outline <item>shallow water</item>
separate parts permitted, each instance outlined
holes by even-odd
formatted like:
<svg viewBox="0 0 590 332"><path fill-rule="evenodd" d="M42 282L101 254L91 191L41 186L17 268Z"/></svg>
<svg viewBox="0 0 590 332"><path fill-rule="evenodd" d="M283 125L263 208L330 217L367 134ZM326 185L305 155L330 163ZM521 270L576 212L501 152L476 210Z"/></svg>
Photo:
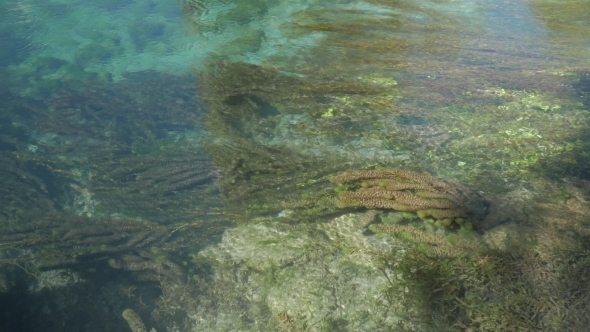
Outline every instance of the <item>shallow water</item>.
<svg viewBox="0 0 590 332"><path fill-rule="evenodd" d="M590 2L538 0L492 1L264 1L136 1L20 0L0 3L0 202L0 306L3 310L2 330L142 331L142 325L161 331L433 331L515 330L580 331L587 327L590 226L589 110L590 104Z"/></svg>

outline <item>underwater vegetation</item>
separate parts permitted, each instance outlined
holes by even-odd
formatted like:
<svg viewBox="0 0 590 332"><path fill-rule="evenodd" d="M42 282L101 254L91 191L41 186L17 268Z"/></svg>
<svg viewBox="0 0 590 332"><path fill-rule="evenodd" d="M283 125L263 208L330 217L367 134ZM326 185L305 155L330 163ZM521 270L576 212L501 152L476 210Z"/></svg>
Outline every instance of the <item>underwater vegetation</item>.
<svg viewBox="0 0 590 332"><path fill-rule="evenodd" d="M560 191L571 193L567 205L557 199L547 199L540 205L524 193L515 193L505 199L534 207L524 218L500 201L493 202L503 206L507 214L519 219L488 231L483 236L471 231L456 231L428 226L412 215L386 209L346 213L327 222L290 224L269 220L240 225L225 232L221 242L202 251L195 258L195 262L210 265L214 272L207 293L200 300L207 304L191 310L202 320L194 319L194 330L213 330L237 328L276 331L334 330L355 331L389 330L400 331L474 330L493 331L499 326L503 329L577 331L587 323L588 293L586 286L589 266L585 253L589 226L575 218L589 212L581 207L590 187L587 182L543 189L556 194ZM230 320L218 317L220 312L230 316L237 309L243 314L238 319Z"/></svg>
<svg viewBox="0 0 590 332"><path fill-rule="evenodd" d="M175 273L181 270L166 258L166 252L180 252L179 248L192 248L195 244L191 243L198 232L188 235L196 228L206 227L200 231L206 233L207 225L196 221L191 224L179 224L171 226L164 226L139 220L108 218L97 218L56 214L46 216L41 220L22 221L17 225L11 225L3 220L2 235L2 249L9 249L27 247L34 247L36 253L27 258L4 259L3 263L17 264L22 260L27 261L36 260L35 269L46 270L61 268L70 266L93 265L108 258L108 263L112 268L127 270L156 270L162 273L166 272ZM135 252L135 256L130 252Z"/></svg>
<svg viewBox="0 0 590 332"><path fill-rule="evenodd" d="M3 278L3 297L23 291L17 280L27 281L33 294L57 287L77 297L86 288L93 289L88 283L98 283L101 278L121 279L125 281L110 286L112 295L102 294L98 289L88 290L90 297L108 297L110 301L125 302L149 317L150 313L157 316L161 323L173 318L175 310L165 305L168 296L174 298L175 304L183 300L190 301L195 290L178 289L190 281L196 266L187 264L193 254L213 241L227 225L196 220L191 223L180 223L165 225L134 219L74 216L61 213L28 220L21 219L18 225L2 220L0 240L2 255L0 259L0 274ZM52 309L50 322L57 324L61 321L70 320L56 309ZM132 300L121 288L122 284L138 289ZM141 303L141 293L148 307ZM93 320L93 324L99 325L103 323ZM75 319L68 324L78 324ZM107 316L115 313L100 313Z"/></svg>
<svg viewBox="0 0 590 332"><path fill-rule="evenodd" d="M35 115L36 125L43 134L66 135L79 140L85 139L90 151L92 146L110 144L113 151L118 145L138 154L142 154L141 147L159 139L168 138L175 132L197 127L199 117L198 106L194 101L194 93L193 78L189 76L179 77L154 73L127 74L126 80L121 82L83 81L62 81L59 87L54 90L53 96L45 101L46 108L37 110ZM54 142L56 150L61 146L66 150L68 145L61 142Z"/></svg>
<svg viewBox="0 0 590 332"><path fill-rule="evenodd" d="M218 167L220 176L216 183L220 186L228 212L236 211L235 218L246 220L257 217L273 217L285 210L283 217L312 220L316 216L333 212L334 208L328 176L348 165L353 165L356 161L339 156L322 157L310 150L287 145L278 141L274 144L268 144L268 139L273 139L283 124L279 122L285 113L298 113L313 110L316 105L326 106L319 96L322 92L315 92L311 89L304 91L309 94L306 101L299 98L305 88L296 77L290 77L275 70L247 64L245 63L212 65L210 72L203 73L201 97L208 109L205 123L208 130L215 133L215 139L207 142L206 149L212 157L212 163ZM336 93L340 89L348 89L340 84L329 88ZM303 215L292 211L307 211Z"/></svg>
<svg viewBox="0 0 590 332"><path fill-rule="evenodd" d="M549 39L553 46L551 53L567 59L572 59L575 63L580 64L580 70L584 70L583 68L588 65L587 58L582 55L590 44L586 37L590 30L589 26L590 18L585 10L588 3L584 0L571 1L564 4L551 0L533 0L527 1L530 5L532 11L537 19L545 25L547 29Z"/></svg>
<svg viewBox="0 0 590 332"><path fill-rule="evenodd" d="M526 47L517 46L484 27L486 21L465 9L468 20L452 20L431 6L410 19L402 15L417 9L411 4L400 3L388 13L387 8L330 6L299 11L294 21L283 24L280 30L289 37L320 36L318 46L304 49L298 57L276 56L258 64L215 61L203 73L201 100L207 106L206 127L216 137L206 146L220 172L219 181L226 209L239 226L225 232L222 242L203 251L194 259L213 271L206 303L195 311L194 330L244 329L289 331L376 330L471 331L516 330L577 330L587 323L588 288L577 282L586 278L584 210L580 208L588 198L583 173L588 124L586 107L579 103L578 76L564 71L564 62L536 55L541 46L527 31L515 30L511 36L526 43ZM216 317L220 311L230 315L240 308L249 308L234 321ZM579 187L563 184L580 175ZM464 29L458 22L472 22L476 29ZM459 226L472 224L478 232ZM391 3L370 1L385 7ZM563 206L563 196L572 205ZM560 251L567 245L573 252Z"/></svg>
<svg viewBox="0 0 590 332"><path fill-rule="evenodd" d="M203 251L194 259L213 270L204 306L191 310L202 320L194 320L194 330L246 329L278 331L402 331L407 330L440 331L557 330L575 331L587 323L588 292L581 282L588 268L585 258L585 210L572 211L588 199L587 191L570 186L548 189L545 184L559 187L565 179L582 175L587 137L587 109L579 102L577 74L569 75L561 61L536 55L541 46L524 31L511 31L511 37L523 41L527 47L517 46L486 29L464 29L458 22L472 22L475 27L486 26L480 16L456 21L433 9L433 5L410 19L398 14L415 11L413 4L400 3L390 13L384 8L343 8L336 6L298 11L295 21L282 24L281 31L289 37L321 36L318 46L303 49L299 56L276 56L258 64L214 60L203 74L201 99L207 107L206 128L216 137L206 146L219 172L225 207L239 226L225 232L222 242ZM219 318L219 311L229 316L238 310L244 314L234 320ZM466 218L478 232L458 225ZM572 206L563 206L562 197L568 197ZM387 174L392 168L406 177ZM334 188L329 179L343 183ZM391 2L371 1L387 7ZM565 160L572 163L570 168L562 167ZM573 252L560 251L565 245ZM557 218L548 220L548 211Z"/></svg>
<svg viewBox="0 0 590 332"><path fill-rule="evenodd" d="M588 293L586 286L590 266L586 254L589 230L584 218L590 211L583 205L589 195L590 183L575 181L566 186L539 180L534 186L554 195L540 203L524 191L512 193L501 199L494 198L495 212L512 220L478 234L467 229L433 227L410 214L386 208L344 213L325 222L287 224L277 218L242 224L225 232L221 242L202 251L194 257L194 263L208 265L214 272L205 296L199 297L203 304L192 310L199 319L194 320L194 330L213 330L237 328L276 331L334 330L357 331L387 330L404 331L470 330L493 331L499 326L503 329L577 331L587 323ZM219 313L229 315L236 310L243 312L239 319L229 320L219 317ZM558 197L558 192L567 193L566 203ZM525 215L517 211L524 206L528 208Z"/></svg>
<svg viewBox="0 0 590 332"><path fill-rule="evenodd" d="M395 169L378 169L364 171L348 172L331 178L331 182L344 183L361 180L360 187L357 191L341 191L337 203L339 207L363 206L372 209L389 209L406 212L415 212L420 217L440 227L459 226L472 228L471 221L476 223L482 220L487 212L484 203L480 197L456 181L438 181L426 173L419 173Z"/></svg>
<svg viewBox="0 0 590 332"><path fill-rule="evenodd" d="M567 277L568 293L562 293L558 284L562 269L574 258L546 254L568 242L558 230L583 227L578 221L547 227L527 192L504 187L498 192L485 181L474 181L478 168L457 166L451 174L465 178L487 192L484 198L454 181L436 180L429 175L398 168L368 168L363 171L343 171L366 166L371 159L355 153L371 146L358 144L344 160L332 151L319 156L313 151L328 151L330 143L346 141L346 130L363 132L365 124L383 123L390 116L383 109L340 113L336 107L318 114L316 110L341 94L348 95L354 90L343 84L325 90L308 88L322 80L310 74L301 77L279 73L270 68L241 64L228 64L231 71L217 65L203 81L203 99L208 108L206 126L218 138L207 143L213 162L220 167L219 180L227 210L241 225L225 232L222 242L200 253L194 260L213 271L206 294L199 297L204 305L189 310L204 320L193 322L196 330L212 330L253 327L258 330L407 330L493 330L499 326L508 329L562 329L574 331L585 323L586 296L574 292L581 286L571 274ZM513 103L497 103L481 108L481 115L493 107L504 114L510 111L546 119L542 124L557 133L559 122L551 123L548 119L561 119L584 128L583 111L575 106L562 118L554 115L556 105L532 93L488 94L484 92L474 98L479 101L510 99ZM420 164L432 167L456 144L466 144L476 137L475 133L463 136L453 132L444 144L427 145L425 141L408 144L420 152ZM284 132L333 125L336 130L309 137L310 131L303 132L314 144L309 146L296 140L277 140ZM454 124L466 129L488 124L472 112ZM219 312L234 312L240 308L249 308L245 315L234 321L216 318ZM395 121L396 126L428 126L430 121L400 120ZM567 220L571 212L557 211L560 203L548 198L550 209ZM468 219L480 233L458 225L457 219ZM292 113L305 121L301 127L280 120L293 118ZM347 98L345 103L363 99L367 90L358 88L359 95ZM392 130L400 141L409 138L408 130ZM398 205L396 195L416 204L413 208ZM574 251L583 256L584 240L577 238ZM535 287L536 283L550 285L548 297ZM442 211L462 214L451 221L442 215ZM537 185L544 182L537 176L523 178ZM525 137L533 143L546 136L541 135ZM396 161L409 166L416 160L411 158ZM347 206L356 206L356 214L337 217L352 210ZM487 162L495 162L492 155L480 152ZM436 221L455 227L433 227ZM511 150L509 160L514 160L518 150ZM231 211L243 211L249 214L245 218ZM416 218L419 212L433 224ZM417 214L403 215L404 210L415 210ZM583 267L572 274L585 273L588 266ZM439 116L420 112L422 118ZM549 298L558 298L560 302L548 304ZM349 109L364 109L360 102ZM357 84L375 84L366 79ZM571 131L572 138L579 137L579 132ZM417 110L406 106L402 112ZM334 188L330 181L343 184ZM532 260L538 253L543 259ZM388 137L377 133L379 140ZM341 138L323 141L324 137ZM449 172L443 166L438 172ZM519 240L526 233L527 241Z"/></svg>
<svg viewBox="0 0 590 332"><path fill-rule="evenodd" d="M48 328L58 330L66 321L74 330L91 311L90 304L94 300L110 303L112 307L99 308L86 323L115 331L125 331L123 318L116 308L123 304L136 310L146 319L156 308L160 297L171 296L178 300L190 298L188 290L177 294L180 285L185 285L196 269L186 265L190 255L215 239L228 224L219 210L218 189L214 182L218 175L200 144L206 135L197 128L199 105L193 100L194 88L191 79L146 73L122 82L63 82L53 97L43 101L17 96L4 90L2 121L0 191L3 201L0 211L0 278L2 282L2 302L12 297L20 297L18 309L6 317L6 324L36 330L37 323L22 321L22 312L43 316ZM171 309L163 305L158 314L162 321L175 317ZM75 308L69 299L81 297L88 299ZM48 306L45 312L38 312L31 303ZM136 291L129 293L121 289L121 284ZM123 279L119 284L99 281ZM70 317L66 312L77 313Z"/></svg>
<svg viewBox="0 0 590 332"><path fill-rule="evenodd" d="M44 178L53 176L45 166L21 157L20 151L27 151L36 150L36 146L30 144L29 139L31 132L29 120L33 109L38 106L37 102L16 97L2 89L1 95L2 99L0 118L0 164L2 168L2 173L0 177L0 197L2 204L0 211L0 218L10 219L25 214L43 213L54 211L58 203L54 196L57 187L45 181Z"/></svg>
<svg viewBox="0 0 590 332"><path fill-rule="evenodd" d="M1 190L0 197L4 203L0 213L1 218L10 218L14 216L29 213L33 211L40 212L53 211L55 208L55 203L52 199L45 182L39 178L39 173L43 173L44 169L36 165L15 159L15 154L7 151L0 151L0 165L3 169L0 185Z"/></svg>
<svg viewBox="0 0 590 332"><path fill-rule="evenodd" d="M121 213L130 212L134 217L140 215L161 218L161 222L173 218L172 207L177 217L190 215L194 217L194 199L188 200L200 194L206 199L217 194L213 185L214 171L199 144L207 134L198 129L199 106L194 100L193 80L188 77L180 78L152 73L132 75L125 81L115 83L95 81L89 82L64 82L52 98L39 105L30 108L30 121L25 123L28 128L35 128L35 134L28 138L18 153L20 159L38 165L60 180L57 186L61 191L56 196L68 195L68 208L78 213L89 215L96 213ZM145 194L142 198L137 197L138 192Z"/></svg>
<svg viewBox="0 0 590 332"><path fill-rule="evenodd" d="M64 68L114 56L87 45L73 64L38 57L9 70L25 78L41 66L34 88L20 96L7 86L3 86L0 146L0 198L4 204L0 208L0 300L18 299L38 324L7 315L34 330L81 329L84 324L101 330L224 331L582 331L588 326L590 303L589 218L587 73L550 52L538 32L507 24L492 28L487 17L508 24L518 19L510 3L486 13L487 4L470 3L458 10L451 1L398 2L371 0L365 3L310 1L289 8L269 2L183 1L181 5L190 31L223 38L192 76L179 77L151 72L126 75L113 69L115 79L93 67L87 72L72 70L65 80L51 79L51 72ZM143 34L166 35L166 28L155 23ZM290 19L272 21L279 10Z"/></svg>
<svg viewBox="0 0 590 332"><path fill-rule="evenodd" d="M97 172L102 175L90 183L88 189L92 194L92 200L97 203L93 208L100 213L128 213L132 215L155 218L160 222L185 220L189 221L197 215L206 215L205 206L214 209L219 192L213 181L217 178L217 171L212 167L208 158L204 156L180 157L180 155L197 154L196 150L187 149L185 154L180 150L173 153L167 152L171 157L155 156L122 158L115 162L112 161L96 165Z"/></svg>

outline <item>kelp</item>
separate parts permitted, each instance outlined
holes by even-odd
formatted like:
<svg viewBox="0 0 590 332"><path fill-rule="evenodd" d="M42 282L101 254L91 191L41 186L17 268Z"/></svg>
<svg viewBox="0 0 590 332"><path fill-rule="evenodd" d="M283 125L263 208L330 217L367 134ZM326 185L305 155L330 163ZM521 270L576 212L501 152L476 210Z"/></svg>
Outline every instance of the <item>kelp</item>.
<svg viewBox="0 0 590 332"><path fill-rule="evenodd" d="M39 288L35 292L64 281L68 287L52 296L56 301L59 296L75 296L86 289L78 283L82 275L90 279L101 278L100 274L129 274L141 292L146 294L148 287L159 286L176 296L177 285L186 284L194 268L183 264L191 254L217 237L229 225L217 202L219 191L214 182L218 174L200 145L205 133L198 131L199 106L193 99L192 80L151 74L120 83L104 82L65 82L55 95L43 102L5 92L7 111L2 126L14 129L3 131L0 159L4 171L0 177L0 186L5 204L1 209L0 248L0 274L2 281L2 297L20 292L24 281ZM97 326L111 320L122 319L119 312L115 318L99 309L90 320ZM48 298L52 313L47 325L58 325L67 319L54 309ZM99 290L88 286L88 299L104 296ZM163 293L153 293L144 300L154 304ZM167 317L168 311L161 309L160 314ZM138 285L147 280L152 286ZM121 290L110 290L122 296ZM70 302L61 304L70 308Z"/></svg>
<svg viewBox="0 0 590 332"><path fill-rule="evenodd" d="M439 226L467 226L471 228L472 223L480 224L488 212L486 202L478 195L455 181L436 180L429 173L421 173L397 169L379 169L371 170L348 172L332 177L330 181L342 184L354 183L362 180L359 188L355 191L340 191L337 205L342 208L356 206L366 207L372 209L387 209L406 212L415 212L417 216Z"/></svg>

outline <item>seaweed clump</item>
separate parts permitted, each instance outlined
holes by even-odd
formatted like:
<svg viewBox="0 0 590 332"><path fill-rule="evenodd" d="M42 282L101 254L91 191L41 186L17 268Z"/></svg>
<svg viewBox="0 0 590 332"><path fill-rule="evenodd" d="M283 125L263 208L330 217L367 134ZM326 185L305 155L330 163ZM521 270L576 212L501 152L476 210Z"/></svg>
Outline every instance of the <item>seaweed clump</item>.
<svg viewBox="0 0 590 332"><path fill-rule="evenodd" d="M199 289L192 282L191 276L196 273L194 266L187 264L191 255L217 240L221 231L227 227L227 223L210 223L199 220L188 223L172 223L167 225L135 219L125 219L113 217L96 217L76 216L54 213L42 219L36 218L15 222L0 221L0 293L16 292L15 284L18 278L24 279L39 291L43 291L65 275L73 284L79 279L88 280L103 285L103 280L125 276L123 284L136 288L138 295L128 294L119 283L105 295L94 288L94 283L81 283L67 286L71 293L84 292L88 298L103 297L122 299L141 313L142 318L151 313L155 324L173 324L194 299ZM61 314L61 308L42 315L52 322L47 325L60 326L71 319ZM92 315L92 324L97 324L113 318L111 310ZM69 307L77 303L69 301L65 306ZM48 302L56 300L48 296ZM40 281L48 279L46 283Z"/></svg>
<svg viewBox="0 0 590 332"><path fill-rule="evenodd" d="M466 226L470 228L471 222L482 220L486 213L486 205L482 198L458 182L451 180L440 181L435 179L428 173L420 173L397 169L380 169L376 170L350 171L331 178L331 182L344 183L352 183L359 186L356 191L340 191L337 205L342 208L351 207L365 207L371 209L389 209L406 212L415 212L421 218L433 223L437 226Z"/></svg>
<svg viewBox="0 0 590 332"><path fill-rule="evenodd" d="M201 153L198 148L187 148L169 151L165 154L144 156L131 156L114 160L110 160L95 166L96 172L101 175L90 182L89 189L94 195L97 202L97 209L102 213L113 213L122 212L152 220L158 220L159 223L184 221L189 222L193 220L197 209L199 215L204 217L211 210L215 209L218 196L218 191L214 184L216 176L216 170L211 164L209 158Z"/></svg>
<svg viewBox="0 0 590 332"><path fill-rule="evenodd" d="M332 103L337 103L328 95L347 92L348 87L336 86L319 88L313 79L304 79L286 74L273 68L240 63L230 64L213 63L207 72L202 73L201 92L200 97L207 108L205 125L215 138L206 143L206 151L212 156L212 164L219 168L216 183L222 191L226 210L234 220L250 221L254 218L281 216L284 221L316 221L318 217L334 213L336 209L333 203L332 191L327 177L348 167L358 166L358 162L345 156L318 154L327 145L320 143L308 148L308 144L299 140L306 135L299 135L292 142L283 135L290 137L293 127L299 124L298 119L320 118L322 122L332 122L332 118L321 118L320 114Z"/></svg>

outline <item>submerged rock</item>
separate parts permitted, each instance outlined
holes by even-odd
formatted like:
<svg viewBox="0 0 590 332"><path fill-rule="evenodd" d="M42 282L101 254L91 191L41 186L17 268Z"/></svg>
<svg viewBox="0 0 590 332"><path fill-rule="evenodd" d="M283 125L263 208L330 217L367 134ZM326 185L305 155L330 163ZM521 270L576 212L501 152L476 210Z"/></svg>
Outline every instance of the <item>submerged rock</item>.
<svg viewBox="0 0 590 332"><path fill-rule="evenodd" d="M374 252L389 253L404 249L393 239L364 236L357 225L362 221L358 215L346 214L324 224L290 226L272 221L263 223L242 225L227 231L218 245L210 247L199 254L199 259L208 261L215 272L214 287L224 288L216 290L216 313L210 308L198 307L194 313L188 315L194 318L194 331L213 331L239 329L244 331L277 330L268 326L281 326L288 331L316 331L333 330L366 331L392 331L403 323L406 327L413 325L407 318L408 309L401 306L392 292L392 284L399 277L392 268L380 266ZM252 321L257 322L247 327L236 322ZM239 313L231 310L237 303L241 304ZM228 283L228 275L233 277Z"/></svg>

